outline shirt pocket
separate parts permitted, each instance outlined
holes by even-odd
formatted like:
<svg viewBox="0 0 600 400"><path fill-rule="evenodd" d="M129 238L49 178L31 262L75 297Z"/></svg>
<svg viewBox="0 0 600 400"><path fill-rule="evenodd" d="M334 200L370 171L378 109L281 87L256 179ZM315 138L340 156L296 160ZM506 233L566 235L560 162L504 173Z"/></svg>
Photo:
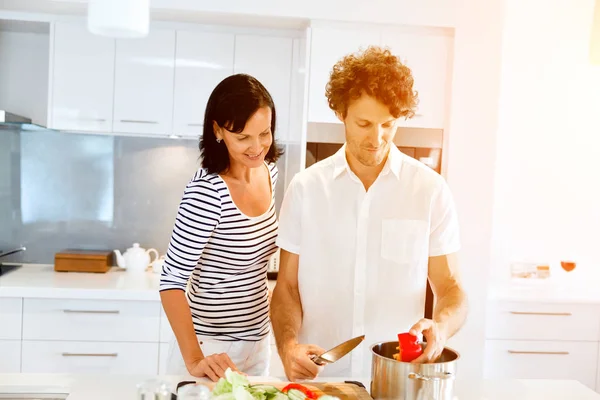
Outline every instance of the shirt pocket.
<svg viewBox="0 0 600 400"><path fill-rule="evenodd" d="M401 264L414 264L427 259L428 250L428 233L429 229L427 221L422 220L404 219L382 219L381 244L381 257L386 260Z"/></svg>

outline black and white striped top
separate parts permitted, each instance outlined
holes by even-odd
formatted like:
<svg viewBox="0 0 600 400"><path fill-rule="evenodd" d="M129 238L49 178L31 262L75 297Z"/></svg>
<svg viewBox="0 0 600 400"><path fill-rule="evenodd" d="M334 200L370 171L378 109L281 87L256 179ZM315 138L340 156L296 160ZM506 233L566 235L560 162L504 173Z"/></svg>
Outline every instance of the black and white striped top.
<svg viewBox="0 0 600 400"><path fill-rule="evenodd" d="M160 291L172 289L186 290L189 281L187 296L191 311L196 334L224 341L257 341L267 337L270 328L267 280L266 275L269 257L275 253L278 224L275 209L275 190L278 173L276 164L269 164L272 193L271 205L266 213L257 217L248 217L239 210L233 201L226 184L219 175L209 174L203 169L199 169L186 187L183 197L180 203L160 281Z"/></svg>

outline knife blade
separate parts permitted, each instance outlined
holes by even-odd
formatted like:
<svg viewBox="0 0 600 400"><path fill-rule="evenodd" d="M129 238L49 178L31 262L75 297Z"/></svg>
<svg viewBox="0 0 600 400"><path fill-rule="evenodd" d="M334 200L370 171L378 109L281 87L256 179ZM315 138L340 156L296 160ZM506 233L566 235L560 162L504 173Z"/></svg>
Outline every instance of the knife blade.
<svg viewBox="0 0 600 400"><path fill-rule="evenodd" d="M360 344L364 339L366 335L362 335L351 339L340 344L327 351L319 356L315 355L311 356L311 360L318 365L323 365L336 362L350 352Z"/></svg>

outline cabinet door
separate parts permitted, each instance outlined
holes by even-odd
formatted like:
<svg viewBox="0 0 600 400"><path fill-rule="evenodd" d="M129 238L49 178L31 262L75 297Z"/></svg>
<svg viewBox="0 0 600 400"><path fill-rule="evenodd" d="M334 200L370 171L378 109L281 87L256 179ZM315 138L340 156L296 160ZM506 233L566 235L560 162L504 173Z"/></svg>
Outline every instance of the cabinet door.
<svg viewBox="0 0 600 400"><path fill-rule="evenodd" d="M289 127L292 56L293 38L247 35L236 35L234 73L246 73L255 77L265 86L271 95L275 104L277 113L276 139L285 140L289 137Z"/></svg>
<svg viewBox="0 0 600 400"><path fill-rule="evenodd" d="M0 340L5 339L11 339L20 340L22 336L22 298L0 298Z"/></svg>
<svg viewBox="0 0 600 400"><path fill-rule="evenodd" d="M0 340L0 373L19 373L21 368L21 340Z"/></svg>
<svg viewBox="0 0 600 400"><path fill-rule="evenodd" d="M548 341L522 341L500 340L487 340L485 348L485 365L484 374L486 378L495 379L569 379L576 380L594 390L596 383L596 374L598 351L598 342Z"/></svg>
<svg viewBox="0 0 600 400"><path fill-rule="evenodd" d="M335 63L348 54L356 52L369 46L380 44L381 35L379 31L370 29L331 28L327 27L313 27L311 35L310 67L309 84L309 100L308 121L313 122L322 122L339 123L340 121L329 107L325 95L326 85L329 80L330 74Z"/></svg>
<svg viewBox="0 0 600 400"><path fill-rule="evenodd" d="M148 36L142 39L118 39L116 43L114 128L114 132L167 135L171 133L172 127L173 99L173 87L175 56L175 31L169 30L151 30Z"/></svg>
<svg viewBox="0 0 600 400"><path fill-rule="evenodd" d="M88 32L84 25L58 22L54 26L51 85L52 90L50 116L50 128L65 130L102 132L110 132L112 128L114 83L115 40L94 35Z"/></svg>
<svg viewBox="0 0 600 400"><path fill-rule="evenodd" d="M414 80L413 89L417 91L419 100L418 109L415 116L408 120L401 119L400 126L405 126L425 128L444 128L445 124L446 106L448 102L448 86L449 82L450 54L452 43L452 37L439 33L415 33L390 30L382 33L382 44L389 47L391 51L401 59L411 70Z"/></svg>
<svg viewBox="0 0 600 400"><path fill-rule="evenodd" d="M176 48L173 131L174 135L195 136L200 136L202 132L205 108L210 95L218 83L233 73L234 51L234 34L185 31L178 31Z"/></svg>

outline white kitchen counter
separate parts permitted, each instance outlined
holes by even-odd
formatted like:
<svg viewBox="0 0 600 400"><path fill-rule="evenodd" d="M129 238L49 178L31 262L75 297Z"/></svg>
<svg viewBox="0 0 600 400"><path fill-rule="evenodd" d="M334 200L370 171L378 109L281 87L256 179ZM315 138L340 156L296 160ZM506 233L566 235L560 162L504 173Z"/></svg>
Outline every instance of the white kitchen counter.
<svg viewBox="0 0 600 400"><path fill-rule="evenodd" d="M25 265L20 268L0 277L0 297L39 298L84 299L159 301L159 285L160 275L150 271L139 273L134 273L115 267L105 273L55 272L52 265ZM268 281L268 286L272 290L276 281Z"/></svg>
<svg viewBox="0 0 600 400"><path fill-rule="evenodd" d="M136 384L157 377L148 376L98 375L14 374L0 374L0 394L13 392L26 393L69 393L68 400L132 400L137 399ZM562 400L566 399L589 400L600 400L600 395L587 388L583 385L575 381L547 380L519 380L477 381L459 380L456 385L455 400L504 400L508 399L531 400ZM173 390L178 382L191 379L184 376L162 376L157 378L170 383ZM265 382L282 381L276 378L249 378L254 382ZM342 377L339 381L345 381Z"/></svg>
<svg viewBox="0 0 600 400"><path fill-rule="evenodd" d="M47 298L121 300L136 300L159 301L159 275L150 271L142 273L132 273L116 268L104 273L55 272L52 266L26 265L20 268L0 277L0 297Z"/></svg>
<svg viewBox="0 0 600 400"><path fill-rule="evenodd" d="M571 276L563 274L546 280L520 280L508 281L501 284L491 285L487 299L496 300L522 302L535 302L573 304L600 304L600 291L597 290L600 283L600 278L591 277L585 277L575 275Z"/></svg>

